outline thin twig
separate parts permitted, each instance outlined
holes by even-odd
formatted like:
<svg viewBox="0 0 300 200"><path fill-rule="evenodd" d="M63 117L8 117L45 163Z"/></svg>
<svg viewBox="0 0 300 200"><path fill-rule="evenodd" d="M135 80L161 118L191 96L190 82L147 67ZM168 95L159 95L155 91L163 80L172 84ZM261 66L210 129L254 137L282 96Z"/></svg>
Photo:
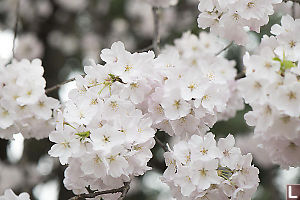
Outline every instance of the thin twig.
<svg viewBox="0 0 300 200"><path fill-rule="evenodd" d="M45 90L46 95L47 94L59 88L65 84L69 83L70 82L75 81L75 78L71 78L73 79L70 79L56 85Z"/></svg>
<svg viewBox="0 0 300 200"><path fill-rule="evenodd" d="M109 194L120 193L118 192L122 193L120 197L119 196L119 200L122 200L125 196L129 190L130 188L130 182L126 182L125 181L124 186L120 187L120 188L108 190L102 191L86 194L81 194L73 197L68 200L80 200L88 198L94 198L101 195L105 194Z"/></svg>
<svg viewBox="0 0 300 200"><path fill-rule="evenodd" d="M155 53L157 57L160 51L159 46L160 42L159 27L159 9L158 7L154 7L152 8L153 14L154 24L153 41L153 45L154 53Z"/></svg>
<svg viewBox="0 0 300 200"><path fill-rule="evenodd" d="M154 138L157 144L158 144L162 147L165 152L168 152L168 148L167 148L166 144L165 144L160 140L159 140L156 135Z"/></svg>
<svg viewBox="0 0 300 200"><path fill-rule="evenodd" d="M128 192L130 188L130 182L125 182L123 188L124 186L123 191L121 195L118 199L119 200L123 200Z"/></svg>
<svg viewBox="0 0 300 200"><path fill-rule="evenodd" d="M221 54L221 53L225 51L233 45L233 41L231 42L221 50L217 53L215 55L217 56Z"/></svg>
<svg viewBox="0 0 300 200"><path fill-rule="evenodd" d="M14 29L14 35L13 42L13 46L12 50L13 58L15 58L15 42L17 37L18 31L18 27L20 16L20 0L17 1L16 9L15 14L16 12L16 19Z"/></svg>

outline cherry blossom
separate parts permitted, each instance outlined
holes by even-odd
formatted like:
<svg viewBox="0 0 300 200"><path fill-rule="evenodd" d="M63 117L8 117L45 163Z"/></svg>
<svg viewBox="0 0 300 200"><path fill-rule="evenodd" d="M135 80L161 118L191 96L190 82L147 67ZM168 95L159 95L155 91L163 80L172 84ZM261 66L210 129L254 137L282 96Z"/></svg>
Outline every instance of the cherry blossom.
<svg viewBox="0 0 300 200"><path fill-rule="evenodd" d="M291 16L282 16L281 25L274 25L271 32L275 35L270 37L264 36L261 44L256 54L252 55L247 54L243 57L246 68L246 77L238 81L238 87L246 102L250 104L253 110L249 112L245 115L246 122L251 126L255 126L254 134L259 145L266 151L273 162L280 165L285 168L289 166L298 166L300 161L298 156L292 159L290 156L294 154L298 151L299 129L300 131L299 122L300 110L299 99L300 99L298 78L299 74L298 65L299 59L297 56L299 51L297 46L298 40L294 36L299 29L299 19L294 20ZM285 159L287 156L290 159Z"/></svg>
<svg viewBox="0 0 300 200"><path fill-rule="evenodd" d="M208 133L203 136L193 135L190 140L178 142L174 145L173 150L164 154L167 167L162 178L163 182L167 183L170 188L174 198L179 199L206 199L212 195L215 199L220 199L229 198L238 200L239 199L251 199L251 198L259 184L259 180L258 176L259 170L251 164L252 160L252 154L242 155L240 149L233 146L235 145L235 141L232 135L229 135L225 138L221 138L217 145L213 133Z"/></svg>
<svg viewBox="0 0 300 200"><path fill-rule="evenodd" d="M21 132L25 138L31 138L33 137L39 139L47 137L52 130L54 130L54 124L52 114L53 109L58 109L59 103L56 99L45 96L45 80L43 77L44 70L41 64L41 60L37 59L31 61L25 59L20 61L15 60L10 64L0 66L0 138L11 138L14 133Z"/></svg>
<svg viewBox="0 0 300 200"><path fill-rule="evenodd" d="M273 5L283 2L281 0L231 0L227 1L223 0L200 0L198 8L201 13L198 18L198 26L204 29L209 27L211 32L231 41L234 41L238 44L245 45L247 42L247 33L245 27L253 31L260 32L260 27L268 23L270 14L271 16L274 12Z"/></svg>

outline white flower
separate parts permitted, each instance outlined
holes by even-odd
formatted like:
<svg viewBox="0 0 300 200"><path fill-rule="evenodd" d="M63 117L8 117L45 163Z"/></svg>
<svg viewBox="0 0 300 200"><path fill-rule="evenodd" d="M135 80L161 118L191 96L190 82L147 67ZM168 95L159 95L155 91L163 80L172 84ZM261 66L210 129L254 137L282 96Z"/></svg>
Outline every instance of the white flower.
<svg viewBox="0 0 300 200"><path fill-rule="evenodd" d="M108 174L115 178L119 177L122 175L127 175L126 169L129 167L128 163L125 158L121 155L120 155L122 151L124 151L123 149L119 147L119 148L112 149L112 151L108 154L105 156L106 162L107 162L109 167L108 172Z"/></svg>
<svg viewBox="0 0 300 200"><path fill-rule="evenodd" d="M222 166L225 166L231 168L229 169L233 169L235 168L237 163L240 158L240 156L241 152L239 148L235 147L234 148L235 142L235 140L233 136L229 134L226 138L221 138L218 143L218 148L220 149L222 157L221 156L220 162Z"/></svg>
<svg viewBox="0 0 300 200"><path fill-rule="evenodd" d="M200 160L193 162L191 166L193 172L192 175L192 182L196 185L197 185L198 190L204 190L209 188L211 184L216 184L220 183L221 180L217 173L218 163L219 162L215 159L207 161Z"/></svg>
<svg viewBox="0 0 300 200"><path fill-rule="evenodd" d="M101 153L102 152L94 152L86 155L82 158L81 169L82 170L84 174L90 175L94 175L97 178L101 178L106 176L107 174L108 169L108 165L104 157Z"/></svg>
<svg viewBox="0 0 300 200"><path fill-rule="evenodd" d="M74 154L79 153L79 149L80 143L76 140L75 135L73 135L74 130L70 127L66 126L68 127L65 127L64 134L60 134L62 133L56 131L52 132L49 136L49 140L56 143L51 148L48 153L52 156L55 157L59 157L59 159L62 165L67 164L68 162L69 157L70 157Z"/></svg>
<svg viewBox="0 0 300 200"><path fill-rule="evenodd" d="M196 190L196 186L195 185L192 181L191 170L193 170L188 167L186 167L182 166L184 167L180 167L176 170L178 170L176 176L174 180L175 185L176 185L180 186L182 195L187 197L190 196L191 193Z"/></svg>
<svg viewBox="0 0 300 200"><path fill-rule="evenodd" d="M101 150L104 152L110 152L113 147L117 145L121 145L122 144L124 139L125 139L125 133L123 132L118 131L117 128L109 125L104 125L104 126L93 131L92 131L90 136L92 141L93 141L93 149L96 150Z"/></svg>
<svg viewBox="0 0 300 200"><path fill-rule="evenodd" d="M193 135L190 140L189 145L191 146L192 156L194 156L196 157L192 159L194 160L198 160L196 159L203 160L210 160L217 157L220 157L220 152L216 145L216 142L214 138L215 136L211 133L209 133L204 136Z"/></svg>
<svg viewBox="0 0 300 200"><path fill-rule="evenodd" d="M165 112L166 117L171 120L173 120L178 119L187 115L190 111L190 104L188 104L185 100L181 98L180 93L178 90L172 90L167 96L166 94L162 100L161 104Z"/></svg>

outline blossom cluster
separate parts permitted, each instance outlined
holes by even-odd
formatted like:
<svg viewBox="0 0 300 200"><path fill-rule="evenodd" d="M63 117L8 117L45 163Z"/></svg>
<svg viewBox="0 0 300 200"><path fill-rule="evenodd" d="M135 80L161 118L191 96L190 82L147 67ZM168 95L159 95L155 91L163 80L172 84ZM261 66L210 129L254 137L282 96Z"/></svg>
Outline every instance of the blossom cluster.
<svg viewBox="0 0 300 200"><path fill-rule="evenodd" d="M247 30L255 31L260 33L260 27L268 23L270 14L271 16L274 12L273 5L277 4L282 2L282 0L220 0L200 0L198 8L201 13L198 18L198 26L203 29L210 27L210 31L223 37L231 41L234 41L238 44L245 45L247 42Z"/></svg>
<svg viewBox="0 0 300 200"><path fill-rule="evenodd" d="M241 200L239 199L250 200L259 184L259 180L258 176L259 170L251 164L252 160L252 154L242 155L240 149L234 146L235 144L235 140L233 136L229 135L225 138L220 138L217 145L213 133L208 133L202 136L197 135L193 135L189 141L181 141L175 144L173 150L164 154L166 162L168 167L164 173L162 180L169 185L173 194L173 197L179 200L184 199L212 199L219 200L224 199Z"/></svg>
<svg viewBox="0 0 300 200"><path fill-rule="evenodd" d="M188 32L185 32L182 38L174 40L175 45L166 47L155 61L155 66L160 75L160 84L155 89L148 102L148 111L153 120L154 127L163 130L171 136L175 135L178 138L189 138L194 134L200 134L207 131L215 124L217 120L225 120L235 115L236 111L243 108L243 103L242 99L237 92L235 79L236 75L235 62L216 55L224 46L219 38L205 32L201 32L199 37Z"/></svg>
<svg viewBox="0 0 300 200"><path fill-rule="evenodd" d="M138 107L144 100L149 92L151 92L151 70L153 70L154 52L142 53L131 53L125 50L123 43L117 42L112 45L111 49L103 49L101 55L102 60L106 62L104 66L93 63L89 66L85 66L84 70L86 74L84 77L78 76L76 79L77 88L69 92L69 96L70 100L66 102L63 111L59 111L57 115L56 131L50 134L49 139L55 143L49 152L50 156L59 157L61 164L68 164L68 168L66 169L64 183L67 189L73 190L75 194L85 193L87 185L93 190L100 190L113 189L123 185L123 182L129 182L131 177L141 175L151 168L146 165L152 156L150 149L155 145L154 137L155 131L152 127L152 119L143 113ZM104 199L111 199L118 198L119 194L114 194L102 195Z"/></svg>
<svg viewBox="0 0 300 200"><path fill-rule="evenodd" d="M273 162L281 165L281 167L296 166L300 166L299 151L300 153L300 118L300 91L299 74L300 76L299 63L300 59L299 55L300 45L300 39L296 36L300 30L300 20L295 20L290 16L282 16L281 25L274 25L270 32L275 35L270 37L264 36L258 51L253 55L246 54L244 57L244 63L246 67L246 77L238 81L239 88L244 98L246 103L250 104L253 110L247 113L245 117L248 124L255 127L254 133L262 145L261 145L268 153Z"/></svg>
<svg viewBox="0 0 300 200"><path fill-rule="evenodd" d="M152 156L150 149L154 146L155 129L161 129L171 135L175 135L179 138L190 138L191 135L205 132L216 122L217 118L224 119L234 114L240 105L235 99L242 103L241 98L237 95L232 97L230 92L235 90L235 81L236 71L234 67L234 63L227 60L221 56L215 57L216 52L223 48L223 44L218 44L219 39L206 33L201 33L200 38L187 32L183 38L175 41L175 46L166 48L157 59L152 51L141 53L131 53L125 50L124 44L120 42L114 43L111 48L102 50L100 57L105 62L104 66L97 64L92 61L90 66L85 66L84 70L86 75L76 77L77 88L68 93L70 100L66 102L63 110L59 111L56 118L56 131L50 134L49 139L56 143L49 152L50 156L59 157L61 164L68 164L65 176L64 184L69 189L73 190L75 194L86 192L85 187L89 186L96 190L110 189L122 186L123 182L129 181L130 177L141 175L148 169L147 163ZM196 46L188 47L184 44L192 44ZM226 112L226 105L230 110Z"/></svg>
<svg viewBox="0 0 300 200"><path fill-rule="evenodd" d="M41 61L37 59L31 62L25 59L20 61L14 61L10 64L6 65L2 63L0 66L0 138L11 138L14 133L21 132L25 138L31 138L33 137L39 139L48 137L49 133L54 129L54 125L52 117L52 110L58 107L59 103L58 101L45 95L45 87L46 83L43 74L44 70Z"/></svg>

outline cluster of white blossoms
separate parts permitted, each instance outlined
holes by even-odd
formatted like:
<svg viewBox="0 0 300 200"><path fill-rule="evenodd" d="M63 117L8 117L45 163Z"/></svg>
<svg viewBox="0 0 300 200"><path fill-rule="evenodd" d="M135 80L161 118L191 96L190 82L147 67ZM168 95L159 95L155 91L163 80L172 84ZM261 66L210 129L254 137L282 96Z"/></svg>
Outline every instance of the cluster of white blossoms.
<svg viewBox="0 0 300 200"><path fill-rule="evenodd" d="M258 177L259 169L251 165L252 159L252 154L242 155L240 149L234 146L235 144L235 140L233 136L229 135L225 138L220 138L217 145L213 133L208 133L203 136L193 135L189 141L181 141L174 145L173 151L167 152L164 155L168 167L164 173L162 181L169 185L171 189L173 197L179 200L195 199L200 200L212 199L217 200L229 199L236 200L250 200L257 188L259 183L259 179Z"/></svg>
<svg viewBox="0 0 300 200"><path fill-rule="evenodd" d="M24 192L19 195L16 195L11 189L7 189L1 197L0 195L0 200L30 200L30 198L29 194Z"/></svg>
<svg viewBox="0 0 300 200"><path fill-rule="evenodd" d="M148 103L148 111L156 128L163 130L169 134L179 136L178 138L189 138L194 134L200 134L207 131L215 124L217 120L224 120L235 115L236 111L243 108L243 101L237 92L235 79L236 75L235 62L216 55L224 46L219 39L211 34L201 32L199 37L188 32L185 32L182 38L175 40L175 45L166 47L155 61L155 68L159 71L159 75L161 80L159 85L155 88L155 92L150 97Z"/></svg>
<svg viewBox="0 0 300 200"><path fill-rule="evenodd" d="M45 89L46 82L43 76L44 69L43 69L41 61L37 59L31 62L25 59L20 61L14 61L10 64L6 65L4 63L0 64L0 138L11 138L14 133L21 132L25 138L31 138L33 137L39 139L48 137L50 131L54 129L54 125L52 117L52 110L58 107L59 103L58 101L45 95Z"/></svg>
<svg viewBox="0 0 300 200"><path fill-rule="evenodd" d="M260 27L268 23L270 14L271 16L274 12L273 5L277 4L282 2L282 0L200 0L198 8L201 13L198 18L198 26L204 29L210 27L210 31L223 37L231 41L234 41L238 44L245 45L247 42L247 30L255 31L260 33Z"/></svg>
<svg viewBox="0 0 300 200"><path fill-rule="evenodd" d="M300 158L299 156L300 150L300 88L299 75L300 77L300 38L297 36L300 30L300 19L295 20L290 16L282 16L281 25L273 25L271 33L275 35L270 37L264 36L258 51L254 56L247 53L244 57L244 63L246 67L246 77L238 81L238 86L244 98L246 103L250 104L253 110L247 113L245 117L248 124L255 127L254 133L261 145L269 155L273 162L281 165L281 167L296 166L300 166Z"/></svg>
<svg viewBox="0 0 300 200"><path fill-rule="evenodd" d="M57 117L56 131L50 134L49 139L55 143L49 152L50 156L59 157L61 164L68 164L68 168L66 169L64 183L67 189L73 190L74 194L87 193L86 186L94 190L104 190L117 188L130 180L132 176L139 176L151 168L147 166L147 162L152 158L152 154L150 150L154 146L155 142L154 137L155 131L152 127L152 121L149 116L143 114L138 107L145 99L147 94L151 92L151 79L154 62L154 53L150 51L147 53L131 53L126 51L122 42L117 42L112 45L111 49L103 49L101 55L102 60L106 62L104 66L93 63L89 66L85 66L84 70L86 74L84 77L78 76L76 79L77 88L69 92L69 96L70 100L66 102L64 109L58 112ZM120 193L101 196L105 199L114 199L120 197Z"/></svg>
<svg viewBox="0 0 300 200"><path fill-rule="evenodd" d="M152 51L141 53L131 53L126 51L122 42L115 42L111 48L102 50L100 57L105 62L104 66L92 62L91 66L84 66L85 76L78 76L76 80L77 88L68 93L70 100L66 102L63 110L58 112L56 119L56 131L50 134L49 139L56 143L49 152L50 156L59 157L61 164L68 164L64 181L65 187L72 190L75 194L87 192L85 187L89 186L95 190L111 189L121 185L125 182L129 181L131 176L142 175L148 169L147 163L152 156L150 149L154 146L155 129L161 129L171 135L175 135L179 138L188 138L192 135L206 132L217 120L217 114L221 120L235 114L236 109L240 108L240 104L234 99L238 97L242 101L237 95L231 97L231 91L235 91L235 80L236 72L233 62L227 60L221 56L214 56L224 46L217 43L218 39L206 33L201 34L200 38L189 33L185 33L183 38L175 41L176 46L166 48L163 53L157 59ZM111 198L117 198L119 194L114 194ZM184 44L192 44L191 48ZM225 112L228 105L229 111Z"/></svg>

